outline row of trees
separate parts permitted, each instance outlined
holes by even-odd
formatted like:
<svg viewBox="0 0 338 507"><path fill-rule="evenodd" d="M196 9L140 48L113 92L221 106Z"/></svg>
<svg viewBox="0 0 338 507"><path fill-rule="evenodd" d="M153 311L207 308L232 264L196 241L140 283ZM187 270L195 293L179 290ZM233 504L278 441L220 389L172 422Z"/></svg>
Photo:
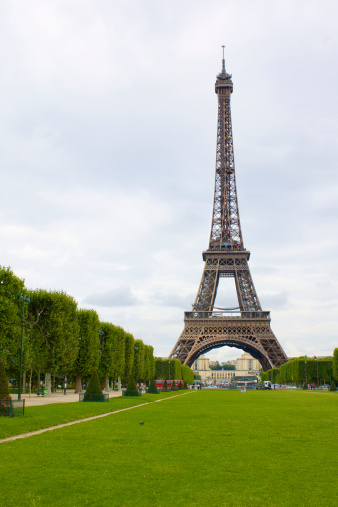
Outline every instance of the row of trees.
<svg viewBox="0 0 338 507"><path fill-rule="evenodd" d="M30 290L26 289L23 280L14 275L11 270L0 266L0 352L7 374L12 377L19 378L22 323L24 324L24 351L23 358L24 386L27 372L31 380L34 371L40 381L40 372L44 372L46 387L50 389L52 375L69 375L76 379L76 389L81 390L83 380L87 380L94 371L98 371L102 382L108 387L110 381L114 382L120 378L125 385L131 376L138 382L145 382L155 377L155 362L152 346L144 344L142 340L135 340L132 334L119 327L107 322L100 322L98 314L93 310L78 309L76 300L62 291ZM18 299L18 295L23 295L23 299Z"/></svg>
<svg viewBox="0 0 338 507"><path fill-rule="evenodd" d="M186 365L182 365L178 359L166 359L156 358L155 363L155 375L156 379L161 380L183 380L184 383L189 384L193 384L194 380L194 375L192 369Z"/></svg>
<svg viewBox="0 0 338 507"><path fill-rule="evenodd" d="M274 368L261 373L261 381L268 380L274 383L288 384L289 383L299 385L310 383L321 384L329 383L333 380L338 381L338 348L335 349L333 358L323 359L311 359L307 357L295 358L280 366L280 368Z"/></svg>

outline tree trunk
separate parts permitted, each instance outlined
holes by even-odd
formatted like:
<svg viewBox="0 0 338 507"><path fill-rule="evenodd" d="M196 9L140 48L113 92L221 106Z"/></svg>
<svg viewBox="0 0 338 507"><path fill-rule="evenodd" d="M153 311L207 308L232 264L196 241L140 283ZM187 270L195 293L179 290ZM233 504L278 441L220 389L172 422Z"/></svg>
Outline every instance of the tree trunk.
<svg viewBox="0 0 338 507"><path fill-rule="evenodd" d="M82 378L80 373L77 373L76 376L76 381L75 392L76 394L81 392L82 390Z"/></svg>
<svg viewBox="0 0 338 507"><path fill-rule="evenodd" d="M56 391L55 386L55 372L53 375L52 390L52 392L55 392Z"/></svg>
<svg viewBox="0 0 338 507"><path fill-rule="evenodd" d="M37 389L40 389L41 388L40 379L40 369L38 369L37 376Z"/></svg>
<svg viewBox="0 0 338 507"><path fill-rule="evenodd" d="M29 382L29 397L31 397L31 393L32 379L32 367L30 371Z"/></svg>
<svg viewBox="0 0 338 507"><path fill-rule="evenodd" d="M121 377L118 377L117 386L118 384L118 391L121 391Z"/></svg>
<svg viewBox="0 0 338 507"><path fill-rule="evenodd" d="M50 395L51 393L51 373L45 373L45 387L48 391L47 390L47 395Z"/></svg>
<svg viewBox="0 0 338 507"><path fill-rule="evenodd" d="M22 382L22 394L26 394L26 371L23 371Z"/></svg>
<svg viewBox="0 0 338 507"><path fill-rule="evenodd" d="M104 390L108 392L109 392L109 377L106 377L104 383Z"/></svg>

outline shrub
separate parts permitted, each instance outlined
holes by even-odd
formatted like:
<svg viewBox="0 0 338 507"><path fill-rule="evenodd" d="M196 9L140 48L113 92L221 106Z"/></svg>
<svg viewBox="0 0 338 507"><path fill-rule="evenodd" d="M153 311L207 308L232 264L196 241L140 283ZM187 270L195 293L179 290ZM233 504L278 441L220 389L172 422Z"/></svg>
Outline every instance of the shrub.
<svg viewBox="0 0 338 507"><path fill-rule="evenodd" d="M177 389L174 379L172 382L172 386L171 387L172 391L176 391Z"/></svg>
<svg viewBox="0 0 338 507"><path fill-rule="evenodd" d="M131 377L129 381L127 386L127 390L125 392L125 396L139 396L139 393L136 386L134 379Z"/></svg>
<svg viewBox="0 0 338 507"><path fill-rule="evenodd" d="M163 385L163 389L161 389L165 392L168 392L169 388L168 390L168 384L166 379L165 378Z"/></svg>
<svg viewBox="0 0 338 507"><path fill-rule="evenodd" d="M158 390L156 385L156 381L154 379L150 381L150 385L148 391L148 393L157 394L158 394Z"/></svg>
<svg viewBox="0 0 338 507"><path fill-rule="evenodd" d="M187 383L188 382L184 381L183 386L184 389L187 389Z"/></svg>
<svg viewBox="0 0 338 507"><path fill-rule="evenodd" d="M330 387L329 391L330 389L330 391L334 391L338 390L336 388L336 384L334 380L331 380Z"/></svg>
<svg viewBox="0 0 338 507"><path fill-rule="evenodd" d="M84 401L90 401L95 398L95 401L103 401L103 394L99 379L96 371L94 371L91 377L86 390L84 397ZM91 396L94 395L96 396Z"/></svg>

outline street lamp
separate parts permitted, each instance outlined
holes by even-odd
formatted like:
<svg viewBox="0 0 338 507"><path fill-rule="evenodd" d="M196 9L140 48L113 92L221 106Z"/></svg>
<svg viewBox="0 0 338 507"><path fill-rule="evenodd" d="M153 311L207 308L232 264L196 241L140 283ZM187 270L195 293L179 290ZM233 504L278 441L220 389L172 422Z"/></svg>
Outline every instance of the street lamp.
<svg viewBox="0 0 338 507"><path fill-rule="evenodd" d="M135 386L137 382L137 354L139 350L139 348L136 344L134 348L135 354Z"/></svg>
<svg viewBox="0 0 338 507"><path fill-rule="evenodd" d="M23 351L24 333L24 329L25 309L25 304L28 304L27 305L31 302L30 298L26 297L21 294L21 295L17 297L18 300L22 302L22 323L21 344L20 365L19 383L18 400L21 400L22 382L22 377L23 357Z"/></svg>

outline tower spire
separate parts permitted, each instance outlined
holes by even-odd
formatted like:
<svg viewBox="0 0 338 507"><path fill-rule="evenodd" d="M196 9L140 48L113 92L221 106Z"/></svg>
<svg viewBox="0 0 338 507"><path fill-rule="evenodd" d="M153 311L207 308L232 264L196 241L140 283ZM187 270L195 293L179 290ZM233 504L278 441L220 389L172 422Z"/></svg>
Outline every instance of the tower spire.
<svg viewBox="0 0 338 507"><path fill-rule="evenodd" d="M225 58L224 53L225 45L222 45L223 52L222 67L222 73L225 73Z"/></svg>

